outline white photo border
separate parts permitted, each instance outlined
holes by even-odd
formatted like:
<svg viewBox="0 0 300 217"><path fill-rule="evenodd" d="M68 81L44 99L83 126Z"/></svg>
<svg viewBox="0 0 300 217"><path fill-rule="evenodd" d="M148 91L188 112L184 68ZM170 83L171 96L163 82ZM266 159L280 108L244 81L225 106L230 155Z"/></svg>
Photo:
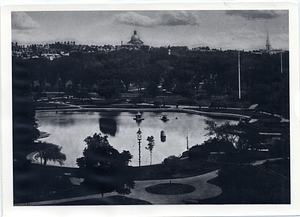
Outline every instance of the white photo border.
<svg viewBox="0 0 300 217"><path fill-rule="evenodd" d="M82 4L47 4L39 5L35 4L31 5L6 5L1 7L1 128L2 160L2 188L3 216L53 216L67 216L78 217L83 215L90 216L196 216L271 216L300 215L300 200L299 196L300 190L299 173L296 172L300 169L299 158L299 134L300 130L299 121L296 114L299 110L295 105L299 88L299 41L298 6L297 2L204 2L202 3L128 3ZM291 147L291 205L175 205L157 205L121 206L50 206L45 207L41 206L27 206L21 207L13 206L12 155L12 96L11 92L12 88L11 67L11 12L16 11L90 11L94 10L170 10L289 10L289 41L290 63L290 113Z"/></svg>

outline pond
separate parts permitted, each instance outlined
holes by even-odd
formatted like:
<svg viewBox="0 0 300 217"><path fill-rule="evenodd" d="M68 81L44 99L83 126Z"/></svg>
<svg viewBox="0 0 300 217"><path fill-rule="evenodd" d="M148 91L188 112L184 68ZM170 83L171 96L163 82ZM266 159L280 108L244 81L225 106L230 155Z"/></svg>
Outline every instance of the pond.
<svg viewBox="0 0 300 217"><path fill-rule="evenodd" d="M142 133L141 146L141 165L150 165L150 151L144 148L148 145L147 136L153 136L155 143L152 156L152 164L160 163L167 157L173 155L178 156L191 147L208 139L205 128L205 119L212 119L204 116L194 115L185 113L167 112L142 112L142 118L145 118L141 122L137 122L133 119L137 113L127 112L72 112L61 111L57 112L51 111L46 112L37 112L36 116L39 130L51 134L47 137L39 140L53 143L63 147L62 152L66 155L67 159L64 165L68 167L77 167L76 163L76 159L82 156L83 150L85 146L84 140L87 136L91 136L96 133L100 133L103 135L108 135L108 140L111 145L120 152L127 149L133 156L130 165L137 166L139 158L139 151L137 136L137 131L140 129ZM168 121L161 121L161 115L167 115ZM161 131L165 131L166 139L161 138ZM214 120L219 124L223 123L227 120Z"/></svg>

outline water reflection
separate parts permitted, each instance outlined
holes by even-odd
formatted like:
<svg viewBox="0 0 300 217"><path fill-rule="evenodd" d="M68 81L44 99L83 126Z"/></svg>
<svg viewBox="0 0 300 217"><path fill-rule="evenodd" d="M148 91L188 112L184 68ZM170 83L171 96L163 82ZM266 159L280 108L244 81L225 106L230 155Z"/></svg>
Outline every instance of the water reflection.
<svg viewBox="0 0 300 217"><path fill-rule="evenodd" d="M128 150L134 156L130 164L135 166L138 165L139 154L139 150L136 132L140 128L143 133L141 143L141 153L142 165L149 165L150 161L149 154L145 149L147 142L147 136L153 135L155 142L152 158L152 164L160 163L167 157L173 155L177 156L187 149L187 136L189 148L208 139L205 128L206 126L204 120L209 118L197 115L189 115L182 113L164 112L168 117L169 121L165 122L161 121L161 113L147 112L142 112L143 121L138 125L134 119L136 112L72 112L64 113L60 112L56 113L51 111L49 112L37 112L37 116L39 129L52 135L42 140L63 146L62 152L68 156L64 166L76 167L76 158L81 157L84 149L86 145L84 141L85 138L99 132L99 129L104 134L109 136L108 140L111 145L119 151ZM161 137L163 130L167 138ZM225 122L227 120L221 120L217 123Z"/></svg>
<svg viewBox="0 0 300 217"><path fill-rule="evenodd" d="M74 119L73 117L73 113L71 112L67 114L69 115L64 115L67 113L65 112L47 112L41 113L41 116L40 116L43 120L45 117L49 125L50 124L54 126L65 126L65 127L74 125L75 124L76 124ZM38 126L40 127L41 125L39 124Z"/></svg>
<svg viewBox="0 0 300 217"><path fill-rule="evenodd" d="M164 130L162 130L161 133L160 138L161 136L161 142L166 142L166 135Z"/></svg>
<svg viewBox="0 0 300 217"><path fill-rule="evenodd" d="M117 122L114 118L104 117L105 118L100 118L99 120L99 124L100 130L103 134L112 135L110 136L115 136L117 132Z"/></svg>

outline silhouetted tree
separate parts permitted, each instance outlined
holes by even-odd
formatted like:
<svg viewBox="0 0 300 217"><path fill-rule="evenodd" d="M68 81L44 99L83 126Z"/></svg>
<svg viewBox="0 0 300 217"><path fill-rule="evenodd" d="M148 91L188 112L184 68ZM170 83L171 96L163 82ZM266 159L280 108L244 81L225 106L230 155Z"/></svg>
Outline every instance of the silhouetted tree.
<svg viewBox="0 0 300 217"><path fill-rule="evenodd" d="M239 153L238 155L239 161L243 160L244 161L251 160L250 156L248 156L248 152L249 148L254 148L258 146L263 140L259 133L257 127L251 124L240 122L237 124L231 124L228 122L219 126L213 121L205 120L207 126L205 129L209 131L206 135L213 136L218 141L222 141L227 144L229 143L233 145Z"/></svg>
<svg viewBox="0 0 300 217"><path fill-rule="evenodd" d="M146 90L147 92L147 96L155 98L153 97L156 97L159 93L158 86L156 82L152 81L150 81L148 85Z"/></svg>
<svg viewBox="0 0 300 217"><path fill-rule="evenodd" d="M110 192L115 191L121 194L126 194L130 193L132 188L134 188L134 184L133 175L129 172L131 172L130 168L128 165L132 158L132 156L129 151L124 151L120 153L110 145L108 141L107 136L103 136L99 133L92 136L88 136L85 140L86 146L83 152L83 157L77 159L77 165L81 168L83 173L82 175L85 179L83 184L89 187L99 189L102 193L102 197L104 192Z"/></svg>
<svg viewBox="0 0 300 217"><path fill-rule="evenodd" d="M171 155L173 156L170 156L164 159L163 163L169 167L170 171L172 174L175 173L177 168L178 168L180 160L180 158L175 156L176 155Z"/></svg>
<svg viewBox="0 0 300 217"><path fill-rule="evenodd" d="M54 144L45 142L40 142L36 143L36 147L38 151L38 154L35 156L41 158L41 164L46 165L48 160L49 161L57 162L61 165L65 164L63 163L66 159L66 155L62 153L61 152L62 147ZM42 161L42 160L44 160L43 164Z"/></svg>
<svg viewBox="0 0 300 217"><path fill-rule="evenodd" d="M149 149L150 155L150 166L152 163L152 154L155 143L154 142L154 137L152 136L148 136L147 140L148 142L147 147L145 147L148 151Z"/></svg>
<svg viewBox="0 0 300 217"><path fill-rule="evenodd" d="M201 159L205 159L209 156L210 152L208 146L204 145L197 145L199 144L196 145L192 147L188 150L189 159L196 159L200 158Z"/></svg>
<svg viewBox="0 0 300 217"><path fill-rule="evenodd" d="M30 72L26 69L29 67L28 63L20 60L15 59L13 60L12 75L12 96L13 102L12 106L13 112L13 153L14 159L20 160L24 160L30 148L33 144L35 140L39 137L39 133L36 122L35 117L35 107L32 95L31 94L31 87Z"/></svg>

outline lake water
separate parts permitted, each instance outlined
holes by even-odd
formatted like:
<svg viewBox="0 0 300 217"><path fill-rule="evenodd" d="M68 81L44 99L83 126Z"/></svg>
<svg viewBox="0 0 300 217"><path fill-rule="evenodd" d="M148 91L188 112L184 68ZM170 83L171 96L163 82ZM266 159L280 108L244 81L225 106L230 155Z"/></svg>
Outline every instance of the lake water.
<svg viewBox="0 0 300 217"><path fill-rule="evenodd" d="M142 132L141 149L141 165L150 165L150 152L144 148L148 145L147 136L154 136L155 144L152 156L152 164L160 163L167 157L171 155L179 156L183 152L194 145L199 144L208 139L205 128L206 126L204 120L210 118L203 116L183 113L167 112L160 113L152 112L146 112L142 113L143 121L138 123L133 119L136 113L124 112L67 112L59 111L58 113L50 111L48 112L37 112L36 116L39 130L52 134L48 137L40 140L50 142L59 145L63 147L62 151L66 156L65 166L72 167L76 167L76 159L82 156L83 149L85 148L85 142L83 141L87 136L91 136L95 133L101 133L108 136L108 140L111 145L120 152L127 149L133 156L132 161L129 165L138 166L138 151L137 132L139 128ZM166 135L166 141L162 142L160 136L162 129ZM167 115L169 121L163 122L160 118L162 114ZM226 120L214 120L220 124Z"/></svg>

